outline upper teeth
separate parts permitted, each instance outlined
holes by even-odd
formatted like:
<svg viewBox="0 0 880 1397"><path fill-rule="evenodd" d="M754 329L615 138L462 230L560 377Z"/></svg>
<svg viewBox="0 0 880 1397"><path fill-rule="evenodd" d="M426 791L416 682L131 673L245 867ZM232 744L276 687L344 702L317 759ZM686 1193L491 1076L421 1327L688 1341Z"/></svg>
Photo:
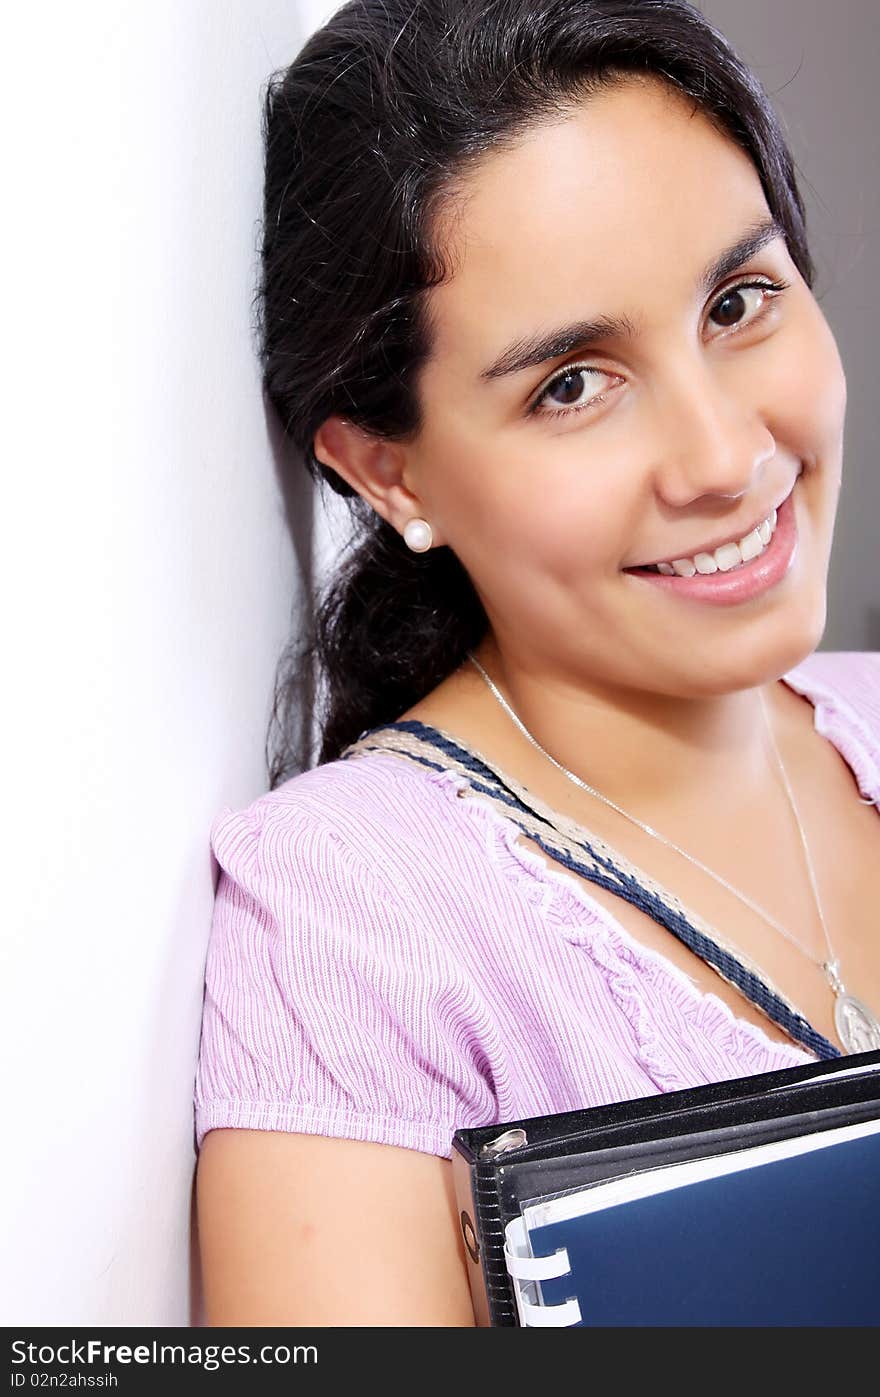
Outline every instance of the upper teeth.
<svg viewBox="0 0 880 1397"><path fill-rule="evenodd" d="M700 552L691 558L681 558L668 562L661 562L656 565L660 572L671 575L692 576L696 573L710 574L716 571L728 571L759 556L768 544L777 525L777 512L775 508L770 515L742 539L723 544L712 552Z"/></svg>

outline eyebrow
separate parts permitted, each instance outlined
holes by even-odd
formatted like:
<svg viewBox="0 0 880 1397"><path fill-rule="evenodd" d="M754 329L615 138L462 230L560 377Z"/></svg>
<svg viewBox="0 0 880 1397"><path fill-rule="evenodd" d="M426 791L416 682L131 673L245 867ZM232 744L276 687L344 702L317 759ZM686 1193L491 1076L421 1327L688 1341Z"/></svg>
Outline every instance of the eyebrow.
<svg viewBox="0 0 880 1397"><path fill-rule="evenodd" d="M576 321L552 330L512 341L493 362L479 373L479 381L489 381L515 374L568 354L576 349L583 350L598 342L613 339L633 339L636 334L636 326L629 316L602 316L596 319ZM703 297L720 281L735 271L768 244L785 233L776 218L770 217L756 223L734 244L722 252L703 272L697 281L697 293Z"/></svg>

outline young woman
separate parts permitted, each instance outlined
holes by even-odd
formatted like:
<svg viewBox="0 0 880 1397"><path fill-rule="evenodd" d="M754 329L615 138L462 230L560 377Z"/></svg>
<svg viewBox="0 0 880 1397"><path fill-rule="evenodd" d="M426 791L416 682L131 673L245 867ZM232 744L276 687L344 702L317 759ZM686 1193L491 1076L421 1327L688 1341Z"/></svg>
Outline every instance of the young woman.
<svg viewBox="0 0 880 1397"><path fill-rule="evenodd" d="M319 609L314 644L326 690L318 765L297 773L292 738L272 769L272 789L241 811L223 810L211 833L221 873L209 948L196 1100L200 1240L209 1324L472 1324L451 1183L451 1139L456 1128L619 1100L782 1067L880 1043L880 952L876 931L880 780L878 655L816 653L825 625L827 571L841 477L846 382L833 336L814 297L801 200L780 129L758 83L688 4L581 0L356 0L340 10L268 88L261 333L267 393L311 470L350 500L358 532Z"/></svg>

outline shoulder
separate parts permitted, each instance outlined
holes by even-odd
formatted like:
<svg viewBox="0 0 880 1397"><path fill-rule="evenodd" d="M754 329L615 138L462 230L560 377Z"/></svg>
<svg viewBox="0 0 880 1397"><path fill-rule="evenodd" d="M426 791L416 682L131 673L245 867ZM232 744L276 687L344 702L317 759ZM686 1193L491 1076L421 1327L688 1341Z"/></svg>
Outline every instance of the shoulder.
<svg viewBox="0 0 880 1397"><path fill-rule="evenodd" d="M334 882L339 895L341 868L363 897L372 889L383 893L399 881L398 870L414 864L443 872L454 868L463 830L448 795L452 772L427 767L390 753L374 752L348 758L339 758L303 772L240 807L223 806L210 826L210 846L225 873L261 889L264 895L305 882Z"/></svg>
<svg viewBox="0 0 880 1397"><path fill-rule="evenodd" d="M865 724L873 738L880 746L880 652L861 651L816 651L783 677L798 691L810 697L817 705L841 718Z"/></svg>
<svg viewBox="0 0 880 1397"><path fill-rule="evenodd" d="M863 799L875 804L880 802L880 655L876 652L816 652L783 677L796 692L808 697L814 706L814 729L834 744L852 769Z"/></svg>
<svg viewBox="0 0 880 1397"><path fill-rule="evenodd" d="M820 651L816 650L789 673L846 691L850 689L858 690L864 687L876 689L880 678L880 651Z"/></svg>
<svg viewBox="0 0 880 1397"><path fill-rule="evenodd" d="M206 1131L219 1125L310 1132L403 1145L449 1156L454 1129L498 1118L493 1084L486 1066L495 1031L479 985L445 935L446 919L429 912L436 900L424 889L426 870L437 867L435 850L447 803L419 767L387 753L330 762L298 775L239 809L224 807L212 826L211 843L220 868L205 965L205 995L196 1096L197 1148Z"/></svg>

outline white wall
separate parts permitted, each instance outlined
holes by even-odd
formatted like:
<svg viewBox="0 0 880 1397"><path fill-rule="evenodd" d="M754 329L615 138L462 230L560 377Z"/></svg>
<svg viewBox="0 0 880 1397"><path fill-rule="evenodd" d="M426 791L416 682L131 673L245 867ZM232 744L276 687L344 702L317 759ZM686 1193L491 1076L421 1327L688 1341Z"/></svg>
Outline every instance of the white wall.
<svg viewBox="0 0 880 1397"><path fill-rule="evenodd" d="M261 173L259 89L272 67L290 60L307 32L291 0L133 0L126 4L18 6L5 21L2 117L5 199L0 258L4 278L3 545L6 668L3 761L7 867L2 952L5 1147L1 1156L3 1269L0 1322L9 1325L189 1325L192 1167L191 1098L213 884L206 830L222 802L240 803L265 788L263 741L275 664L286 634L295 575L269 448L250 328Z"/></svg>

